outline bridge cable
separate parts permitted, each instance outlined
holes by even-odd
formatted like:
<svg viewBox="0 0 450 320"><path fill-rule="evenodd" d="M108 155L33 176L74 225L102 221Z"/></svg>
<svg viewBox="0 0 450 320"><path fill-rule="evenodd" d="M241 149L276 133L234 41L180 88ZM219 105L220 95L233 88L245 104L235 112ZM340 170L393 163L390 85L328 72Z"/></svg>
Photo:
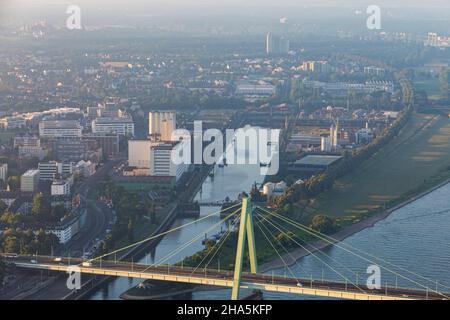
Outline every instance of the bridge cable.
<svg viewBox="0 0 450 320"><path fill-rule="evenodd" d="M287 271L288 269L289 271L289 272L295 280L296 280L298 284L299 282L294 273L288 264L287 264L282 256L264 231L265 230L262 230L261 225L263 226L265 225L263 224L260 225L258 222L256 225L259 229L268 242L274 250L280 259L283 263Z"/></svg>
<svg viewBox="0 0 450 320"><path fill-rule="evenodd" d="M348 271L350 273L353 275L357 276L357 273L336 259L332 257L328 254L319 249L312 244L311 243L307 243L305 240L300 238L300 236L294 233L294 235L290 237L291 241L295 237L299 239L300 241L304 242L304 244L309 246L313 248L313 249L310 254L314 256L313 252L319 253L324 256L324 258L328 259L332 261ZM272 220L269 222L274 226L278 226L279 228L283 228L288 231L287 228L276 222ZM296 263L300 259L296 259L290 255L292 260ZM298 263L297 265L301 268L301 267ZM351 281L349 282L353 285L354 285ZM287 236L290 234L286 234Z"/></svg>
<svg viewBox="0 0 450 320"><path fill-rule="evenodd" d="M191 274L191 276L198 270L201 265L209 256L213 251L215 251L216 246L218 247L216 252L215 253L211 258L209 261L210 263L212 259L220 249L225 241L228 237L231 232L227 230L227 234L225 238L225 236L222 236L220 240L214 244L214 245L211 249L207 250L206 254L205 255L200 262L194 269ZM207 265L205 265L205 270L207 267Z"/></svg>
<svg viewBox="0 0 450 320"><path fill-rule="evenodd" d="M317 231L276 213L271 212L261 207L257 207L262 210L282 220L287 223L300 229L316 237L325 241L330 244L335 246L355 256L368 262L373 264L377 264L377 263L366 258L338 244L343 242L321 233ZM450 298L445 295L422 284L382 265L380 266L389 272L402 278L421 287L436 293L446 298ZM347 244L344 244L349 247L374 258L387 263L393 266L403 270L407 272L418 276L432 283L432 281L420 275L406 269L402 267L397 266L392 263L363 251L352 246Z"/></svg>
<svg viewBox="0 0 450 320"><path fill-rule="evenodd" d="M229 230L228 230L223 241L219 246L218 248L214 254L209 260L206 264L205 267L206 268L207 268L209 264L210 264L222 247L224 243L228 240L229 236L233 233Z"/></svg>
<svg viewBox="0 0 450 320"><path fill-rule="evenodd" d="M156 235L153 235L147 238L126 246L122 248L116 250L109 253L104 254L100 256L90 259L90 261L93 261L98 260L111 255L131 248L146 242L153 240L157 238L168 234L183 228L201 221L221 213L224 210L220 210L212 213L198 219L192 221L180 226L174 228L160 233ZM241 204L239 203L236 204L226 209L228 210L237 206Z"/></svg>
<svg viewBox="0 0 450 320"><path fill-rule="evenodd" d="M331 237L321 233L317 231L278 214L269 213L279 218L292 225L299 224L296 227L302 230L339 248L353 255L370 263L377 263L347 249L338 243L343 243ZM400 269L409 273L417 276L427 281L431 282L433 281L407 269L403 268L383 259L363 251L348 244L345 244L349 247L362 253L389 264ZM432 289L414 280L392 270L391 270L385 266L381 265L381 267L395 275L396 275L408 281L426 289ZM435 290L431 290L431 291L443 296L447 298L445 295ZM333 241L328 240L327 238L331 238ZM449 287L442 285L440 285L447 288Z"/></svg>
<svg viewBox="0 0 450 320"><path fill-rule="evenodd" d="M300 271L305 273L306 274L307 274L306 270L301 266L298 263L297 259L294 258L289 251L282 243L281 241L276 238L268 228L264 225L264 221L260 218L262 216L260 214L256 215L253 215L258 219L257 222L263 225L266 229L267 231L271 233L271 234L277 242L289 256L294 265L296 265L300 270Z"/></svg>
<svg viewBox="0 0 450 320"><path fill-rule="evenodd" d="M223 219L216 223L197 235L193 238L187 242L182 244L178 247L165 256L158 260L158 261L151 265L149 265L149 267L153 267L161 264L174 256L200 239L203 237L204 233L207 233L217 228L222 224L228 220L240 210L240 208L238 208L238 209L231 213Z"/></svg>
<svg viewBox="0 0 450 320"><path fill-rule="evenodd" d="M263 218L278 230L283 233L288 237L295 243L300 246L303 250L307 251L310 255L326 266L346 281L363 293L365 293L365 291L360 287L354 283L344 275L338 271L329 264L324 261L316 255L311 251L291 237L288 233L286 233L281 229L276 226L270 221L263 217Z"/></svg>

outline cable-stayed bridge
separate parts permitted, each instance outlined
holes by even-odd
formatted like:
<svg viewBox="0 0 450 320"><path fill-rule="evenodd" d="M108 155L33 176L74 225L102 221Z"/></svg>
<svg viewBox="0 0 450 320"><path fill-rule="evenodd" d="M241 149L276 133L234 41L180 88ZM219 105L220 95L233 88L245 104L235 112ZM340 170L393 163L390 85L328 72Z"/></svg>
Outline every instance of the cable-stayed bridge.
<svg viewBox="0 0 450 320"><path fill-rule="evenodd" d="M432 288L430 279L351 246L341 243L329 236L322 234L287 217L260 207L253 209L250 199L243 199L242 203L234 205L235 211L205 231L209 233L231 218L239 221L237 231L229 230L209 248L199 264L194 268L168 264L167 261L190 245L202 239L203 233L198 234L153 264L140 264L116 260L118 253L175 231L201 220L207 219L221 212L214 213L183 225L169 230L90 260L82 259L31 255L2 254L5 260L21 268L48 270L73 273L74 267L83 274L158 280L228 288L232 289L231 299L239 299L239 288L247 288L275 292L343 299L366 300L397 300L430 299L446 300L450 298L450 293L445 293L449 288L443 285ZM294 233L287 226L297 229L303 233L329 243L369 263L378 265L385 271L413 284L415 288L403 288L396 286L380 285L375 288L356 283L316 254L311 249L311 245L307 245ZM291 253L280 241L275 232L282 235L292 243L301 247L339 276L343 281L330 281L297 277L283 257ZM255 239L255 230L271 246L289 271L291 275L279 276L258 273L257 257ZM208 268L232 233L237 233L237 244L234 271ZM250 270L244 272L243 265L247 246ZM284 256L279 250L285 251Z"/></svg>

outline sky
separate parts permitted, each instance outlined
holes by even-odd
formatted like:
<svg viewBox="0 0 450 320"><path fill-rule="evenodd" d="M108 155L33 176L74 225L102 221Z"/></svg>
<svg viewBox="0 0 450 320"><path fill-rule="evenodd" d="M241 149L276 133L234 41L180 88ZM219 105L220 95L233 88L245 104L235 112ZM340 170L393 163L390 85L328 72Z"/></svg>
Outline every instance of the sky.
<svg viewBox="0 0 450 320"><path fill-rule="evenodd" d="M278 1L270 0L73 0L69 1L65 0L0 0L0 3L6 4L25 5L32 5L65 4L91 5L128 6L147 4L145 6L187 6L191 5L207 7L216 6L250 6L255 7L268 6L273 7L288 6L295 7L307 5L320 6L360 6L373 4L381 6L397 7L402 6L420 6L424 7L437 6L449 6L450 1L446 0L276 0Z"/></svg>
<svg viewBox="0 0 450 320"><path fill-rule="evenodd" d="M279 19L286 16L292 21L313 18L325 23L330 19L346 19L357 11L363 14L369 5L378 5L386 16L406 21L425 20L431 18L437 20L450 20L450 0L0 0L0 22L10 20L16 20L21 23L38 19L47 20L51 23L59 19L59 23L67 18L66 13L68 5L79 5L88 24L107 24L121 18L120 23L133 23L138 16L159 17L175 20L179 17L186 16L195 17L200 21L208 19L213 21L220 16L234 17L243 21L248 17L252 17L254 21L264 21L270 19ZM304 8L316 8L310 12ZM328 6L336 9L326 10Z"/></svg>

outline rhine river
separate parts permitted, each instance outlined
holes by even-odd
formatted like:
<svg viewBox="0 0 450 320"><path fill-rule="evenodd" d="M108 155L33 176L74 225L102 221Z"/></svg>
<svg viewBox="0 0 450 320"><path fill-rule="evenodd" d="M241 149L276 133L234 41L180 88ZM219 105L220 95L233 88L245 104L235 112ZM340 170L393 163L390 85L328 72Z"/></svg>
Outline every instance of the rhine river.
<svg viewBox="0 0 450 320"><path fill-rule="evenodd" d="M344 277L350 282L355 283L357 278L359 284L366 282L368 275L366 271L369 266L375 264L381 266L381 282L392 286L413 287L427 286L434 291L437 285L440 291L450 292L450 275L447 271L450 264L450 183L395 211L387 218L364 230L349 237L343 241L343 245L349 245L384 261L367 256L373 263L363 260L335 246L326 249L301 259L290 270L282 269L274 270L275 274L299 277L341 281L345 282ZM196 197L200 201L219 201L228 196L234 200L241 191L249 191L255 182L261 183L264 178L260 173L259 165L231 165L224 168L216 168L214 178L207 178ZM220 221L217 215L165 236L155 250L142 259L140 263L154 263L197 235L203 234L204 230ZM93 294L91 299L119 299L120 294L141 281L137 279L118 278ZM193 294L193 299L229 299L231 290L219 290L217 291L201 291ZM171 258L167 262L174 263L202 249L201 239ZM264 297L268 299L313 299L308 297L285 294L277 294L264 292ZM200 212L202 217L218 210L218 207L203 207ZM194 219L178 219L174 226L182 225ZM397 276L383 269L383 266L397 273ZM213 235L220 230L211 230L209 235ZM404 279L403 277L410 278L414 283ZM340 277L332 268L340 273Z"/></svg>
<svg viewBox="0 0 450 320"><path fill-rule="evenodd" d="M250 192L254 183L262 183L264 179L259 164L255 165L230 165L223 168L216 167L214 178L208 176L194 199L200 202L210 202L223 201L227 196L232 200L236 200L240 192ZM211 217L164 236L154 251L146 255L140 262L144 264L158 262L179 247L198 235L203 235L205 230L221 221L218 214ZM99 290L91 296L91 299L119 299L120 295L127 290L141 281L138 279L118 278ZM166 263L175 263L203 249L202 241L203 237L182 251L165 262ZM200 214L200 218L220 210L220 207L201 207ZM177 219L172 228L188 223L194 220L192 217L185 219ZM225 230L226 226L225 224L212 230L207 234L211 236L218 233L221 227ZM246 156L253 156L251 152Z"/></svg>

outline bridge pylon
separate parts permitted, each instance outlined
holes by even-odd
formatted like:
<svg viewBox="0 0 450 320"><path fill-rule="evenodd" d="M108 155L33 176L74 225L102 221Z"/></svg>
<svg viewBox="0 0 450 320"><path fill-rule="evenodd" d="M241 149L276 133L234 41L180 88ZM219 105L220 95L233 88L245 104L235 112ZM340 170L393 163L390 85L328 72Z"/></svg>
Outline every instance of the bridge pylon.
<svg viewBox="0 0 450 320"><path fill-rule="evenodd" d="M231 298L233 300L238 300L241 278L244 255L245 245L247 239L249 253L250 267L251 273L256 274L257 272L257 262L255 242L253 223L252 210L252 204L250 198L243 198L242 203L240 222L236 254L234 275L233 280L233 284Z"/></svg>

